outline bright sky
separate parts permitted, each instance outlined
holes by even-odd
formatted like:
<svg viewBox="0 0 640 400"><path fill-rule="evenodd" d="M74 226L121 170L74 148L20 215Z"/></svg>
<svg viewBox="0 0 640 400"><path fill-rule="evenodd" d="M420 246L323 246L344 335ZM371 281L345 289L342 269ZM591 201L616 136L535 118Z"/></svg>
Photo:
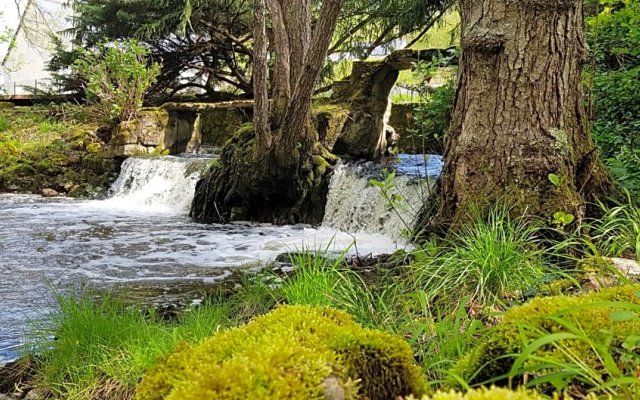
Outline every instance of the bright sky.
<svg viewBox="0 0 640 400"><path fill-rule="evenodd" d="M14 32L19 22L19 18L17 9L14 0L0 0L0 21L0 31L4 31L8 28L12 32ZM0 43L0 61L3 59L8 46L8 43Z"/></svg>

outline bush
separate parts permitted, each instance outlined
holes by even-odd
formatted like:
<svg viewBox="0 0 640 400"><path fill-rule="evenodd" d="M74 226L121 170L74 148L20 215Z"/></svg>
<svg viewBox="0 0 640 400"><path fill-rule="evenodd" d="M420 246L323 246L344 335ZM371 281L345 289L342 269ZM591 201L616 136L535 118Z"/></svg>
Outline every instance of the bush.
<svg viewBox="0 0 640 400"><path fill-rule="evenodd" d="M610 70L625 69L640 66L640 3L636 0L600 0L600 14L586 19L587 31L587 38L590 48L594 51L598 65L601 70Z"/></svg>
<svg viewBox="0 0 640 400"><path fill-rule="evenodd" d="M597 73L594 77L593 91L597 118L594 125L593 132L594 138L601 148L602 156L606 159L615 157L623 146L632 148L640 146L640 67L625 71L620 71Z"/></svg>
<svg viewBox="0 0 640 400"><path fill-rule="evenodd" d="M150 52L135 40L129 40L120 42L102 43L96 51L83 50L78 60L74 64L75 72L86 81L86 90L88 98L99 105L99 109L106 120L128 121L133 118L142 106L144 97L151 85L155 83L160 71L160 65L156 63L148 64L146 59Z"/></svg>
<svg viewBox="0 0 640 400"><path fill-rule="evenodd" d="M322 399L329 381L344 390L346 399L365 397L371 399L387 399L412 394L421 395L424 390L420 369L414 364L411 349L401 338L385 333L364 329L358 325L345 313L328 308L301 306L283 306L265 316L256 318L245 326L220 333L194 347L184 345L147 373L138 388L136 396L137 400L242 399L283 399L287 398Z"/></svg>
<svg viewBox="0 0 640 400"><path fill-rule="evenodd" d="M562 390L572 387L585 391L595 390L607 394L623 393L630 386L639 394L640 380L633 378L637 372L640 324L640 286L631 285L604 290L580 296L559 296L535 299L528 303L511 309L505 313L501 322L486 333L475 349L458 363L451 373L473 384L492 382L501 383L525 382L524 375L528 376L529 385Z"/></svg>
<svg viewBox="0 0 640 400"><path fill-rule="evenodd" d="M414 127L409 130L408 133L411 140L417 143L428 143L435 139L442 143L444 137L448 132L454 105L454 100L456 92L456 83L455 79L451 79L443 86L436 88L431 94L426 97L426 101L419 104L414 110Z"/></svg>

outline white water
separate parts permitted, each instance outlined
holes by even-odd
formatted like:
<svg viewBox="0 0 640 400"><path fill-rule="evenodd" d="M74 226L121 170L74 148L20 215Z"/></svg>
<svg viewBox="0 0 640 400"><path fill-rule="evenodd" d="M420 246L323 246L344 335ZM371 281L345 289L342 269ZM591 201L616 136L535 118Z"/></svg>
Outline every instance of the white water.
<svg viewBox="0 0 640 400"><path fill-rule="evenodd" d="M399 163L385 166L369 162L343 165L338 167L332 179L328 196L323 226L343 231L381 234L397 242L402 242L403 235L412 228L422 205L429 198L435 178L441 171L441 161L439 157L425 158L423 156L401 155ZM372 178L384 182L384 167L388 171L397 170L398 174L386 190L386 199L382 194L382 190L371 183Z"/></svg>
<svg viewBox="0 0 640 400"><path fill-rule="evenodd" d="M104 206L129 209L134 208L144 208L154 211L174 211L180 213L187 213L191 203L197 181L206 170L212 159L200 158L168 157L156 158L132 158L127 159L123 164L120 176L112 186L110 191L111 197Z"/></svg>

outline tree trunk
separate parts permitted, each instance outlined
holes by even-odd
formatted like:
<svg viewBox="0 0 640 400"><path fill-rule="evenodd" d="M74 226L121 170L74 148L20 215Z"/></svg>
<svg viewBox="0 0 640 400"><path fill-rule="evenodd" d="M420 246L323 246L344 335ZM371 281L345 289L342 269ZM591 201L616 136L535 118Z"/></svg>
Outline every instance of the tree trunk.
<svg viewBox="0 0 640 400"><path fill-rule="evenodd" d="M538 215L552 221L556 212L572 214L578 222L586 215L586 206L589 201L612 192L614 187L598 156L596 148L590 137L583 102L582 83L585 58L582 0L495 0L489 1L461 0L462 28L462 46L457 97L445 153L445 167L441 178L440 201L433 215L425 214L422 224L429 230L445 231L466 221L470 205L483 206L501 202L513 208L513 213Z"/></svg>
<svg viewBox="0 0 640 400"><path fill-rule="evenodd" d="M254 5L254 88L255 102L253 131L240 132L223 150L219 168L215 169L198 184L191 213L193 218L202 222L226 222L239 219L279 223L316 223L322 220L331 164L336 160L318 143L318 135L311 121L311 104L314 86L323 65L343 0L324 0L313 33L311 27L311 0L255 0ZM267 10L273 31L271 47L275 60L272 83L272 101L268 101L268 61Z"/></svg>

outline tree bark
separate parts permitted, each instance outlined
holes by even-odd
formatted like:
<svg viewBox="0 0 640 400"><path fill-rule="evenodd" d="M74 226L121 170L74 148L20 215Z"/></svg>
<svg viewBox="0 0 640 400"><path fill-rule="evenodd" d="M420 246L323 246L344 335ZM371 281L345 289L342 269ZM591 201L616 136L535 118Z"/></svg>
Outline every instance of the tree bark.
<svg viewBox="0 0 640 400"><path fill-rule="evenodd" d="M470 205L484 206L501 202L511 208L514 213L539 215L551 221L556 212L572 214L578 223L587 213L587 202L616 190L598 157L597 150L589 135L582 94L583 64L585 60L582 0L495 0L489 1L461 0L462 28L462 44L457 96L445 153L445 166L441 180L439 202L434 215L425 210L421 226L442 232L466 222Z"/></svg>

